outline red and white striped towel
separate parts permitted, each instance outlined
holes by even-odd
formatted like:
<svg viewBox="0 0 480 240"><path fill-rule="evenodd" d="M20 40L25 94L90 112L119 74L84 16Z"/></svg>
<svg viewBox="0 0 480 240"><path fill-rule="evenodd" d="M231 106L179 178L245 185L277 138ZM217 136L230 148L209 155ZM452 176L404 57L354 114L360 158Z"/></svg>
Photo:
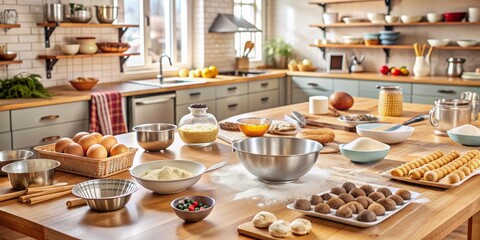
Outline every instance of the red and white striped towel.
<svg viewBox="0 0 480 240"><path fill-rule="evenodd" d="M98 132L104 135L115 135L125 133L127 132L127 128L124 120L121 101L122 101L121 94L118 92L101 92L97 93L93 93L92 96L90 112L90 132Z"/></svg>

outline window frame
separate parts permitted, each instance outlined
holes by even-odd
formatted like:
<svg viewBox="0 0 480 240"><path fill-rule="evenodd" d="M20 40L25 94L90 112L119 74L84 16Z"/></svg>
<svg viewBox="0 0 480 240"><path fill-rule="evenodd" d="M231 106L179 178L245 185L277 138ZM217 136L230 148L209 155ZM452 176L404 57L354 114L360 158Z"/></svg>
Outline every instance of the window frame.
<svg viewBox="0 0 480 240"><path fill-rule="evenodd" d="M267 12L267 5L266 0L254 0L254 4L244 3L237 4L234 0L233 7L237 5L255 5L256 11L255 9L256 19L259 17L261 22L261 26L257 26L256 22L251 24L256 26L261 29L260 36L261 34L260 41L256 41L254 49L255 53L255 58L249 57L250 63L262 63L265 59L263 48L263 44L266 40ZM242 33L236 33L234 37L234 43L235 49L239 44L239 48L240 52L237 55L241 56L244 43L241 42L237 43L237 38L241 38L238 36ZM251 35L259 33L257 32L250 32ZM259 12L258 10L258 6L262 6ZM252 38L258 40L256 36Z"/></svg>

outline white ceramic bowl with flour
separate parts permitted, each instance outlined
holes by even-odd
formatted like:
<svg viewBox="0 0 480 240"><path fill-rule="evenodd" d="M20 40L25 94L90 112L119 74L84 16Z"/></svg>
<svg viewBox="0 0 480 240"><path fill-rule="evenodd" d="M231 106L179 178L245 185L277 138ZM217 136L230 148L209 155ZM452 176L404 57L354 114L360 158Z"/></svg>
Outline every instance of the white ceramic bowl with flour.
<svg viewBox="0 0 480 240"><path fill-rule="evenodd" d="M384 159L387 155L390 149L390 146L370 138L362 137L358 138L351 142L346 144L340 144L339 147L342 155L354 162L361 163L365 163L378 161Z"/></svg>
<svg viewBox="0 0 480 240"><path fill-rule="evenodd" d="M470 124L466 124L461 126L460 126L447 131L448 136L454 141L463 145L470 146L480 146L480 129L477 127Z"/></svg>

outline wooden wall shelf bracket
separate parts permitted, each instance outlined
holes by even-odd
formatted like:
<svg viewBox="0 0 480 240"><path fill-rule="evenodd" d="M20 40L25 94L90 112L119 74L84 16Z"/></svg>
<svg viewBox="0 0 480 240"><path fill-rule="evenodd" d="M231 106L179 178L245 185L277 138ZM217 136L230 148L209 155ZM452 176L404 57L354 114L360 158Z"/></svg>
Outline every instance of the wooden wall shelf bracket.
<svg viewBox="0 0 480 240"><path fill-rule="evenodd" d="M45 58L47 59L45 59L46 63L46 73L47 79L50 79L51 77L51 71L53 70L53 66L57 63L58 59Z"/></svg>
<svg viewBox="0 0 480 240"><path fill-rule="evenodd" d="M50 40L49 40L51 35L54 31L56 28L56 26L50 27L46 26L44 27L45 35L45 47L48 48L50 47Z"/></svg>

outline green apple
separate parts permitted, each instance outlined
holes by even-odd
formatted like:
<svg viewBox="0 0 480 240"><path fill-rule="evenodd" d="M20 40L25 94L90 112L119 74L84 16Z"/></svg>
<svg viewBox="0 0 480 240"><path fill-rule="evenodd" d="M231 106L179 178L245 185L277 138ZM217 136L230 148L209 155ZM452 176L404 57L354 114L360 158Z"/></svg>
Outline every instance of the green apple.
<svg viewBox="0 0 480 240"><path fill-rule="evenodd" d="M312 64L311 60L307 59L303 59L302 63L304 66L308 66L312 65Z"/></svg>

